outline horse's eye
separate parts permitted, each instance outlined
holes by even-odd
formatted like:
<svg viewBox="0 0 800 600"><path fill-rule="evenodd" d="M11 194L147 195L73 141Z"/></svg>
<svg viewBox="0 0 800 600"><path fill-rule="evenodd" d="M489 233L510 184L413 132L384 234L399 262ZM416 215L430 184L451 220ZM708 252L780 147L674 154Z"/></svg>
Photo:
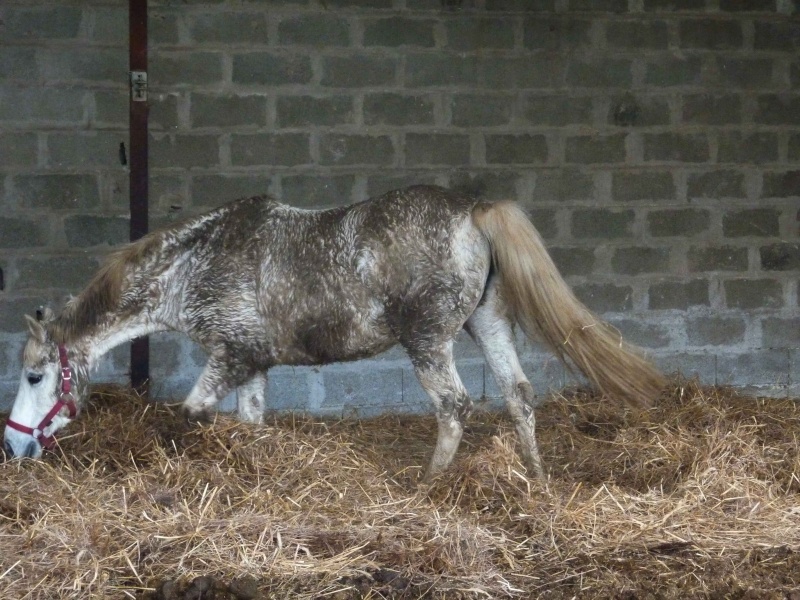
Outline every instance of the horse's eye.
<svg viewBox="0 0 800 600"><path fill-rule="evenodd" d="M28 374L27 379L28 383L32 386L36 385L41 382L42 378L42 374L38 374L30 373L32 374Z"/></svg>

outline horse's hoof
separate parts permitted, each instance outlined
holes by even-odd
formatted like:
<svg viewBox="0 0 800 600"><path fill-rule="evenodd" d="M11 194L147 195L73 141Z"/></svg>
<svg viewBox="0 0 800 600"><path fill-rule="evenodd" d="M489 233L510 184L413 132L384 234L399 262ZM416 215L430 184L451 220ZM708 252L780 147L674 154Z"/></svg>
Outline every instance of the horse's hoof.
<svg viewBox="0 0 800 600"><path fill-rule="evenodd" d="M187 422L191 424L210 424L213 420L211 412L206 409L190 409L186 407L183 407L182 412Z"/></svg>

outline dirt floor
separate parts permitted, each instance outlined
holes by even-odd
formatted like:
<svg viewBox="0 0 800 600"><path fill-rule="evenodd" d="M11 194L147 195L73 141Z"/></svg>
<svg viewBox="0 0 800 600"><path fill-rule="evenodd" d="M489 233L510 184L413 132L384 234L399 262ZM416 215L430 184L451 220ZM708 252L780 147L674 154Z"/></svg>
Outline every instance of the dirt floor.
<svg viewBox="0 0 800 600"><path fill-rule="evenodd" d="M528 476L516 456L513 429L501 415L473 414L454 467L429 487L418 482L436 440L433 417L403 417L325 422L303 417L276 417L257 428L223 416L208 424L189 424L171 407L151 405L120 388L98 388L82 417L60 436L60 447L40 461L7 461L0 466L0 598L130 598L176 600L427 598L800 599L800 412L795 401L737 397L732 391L679 382L647 414L632 414L613 402L580 391L555 397L537 412L540 446L550 478L545 483Z"/></svg>

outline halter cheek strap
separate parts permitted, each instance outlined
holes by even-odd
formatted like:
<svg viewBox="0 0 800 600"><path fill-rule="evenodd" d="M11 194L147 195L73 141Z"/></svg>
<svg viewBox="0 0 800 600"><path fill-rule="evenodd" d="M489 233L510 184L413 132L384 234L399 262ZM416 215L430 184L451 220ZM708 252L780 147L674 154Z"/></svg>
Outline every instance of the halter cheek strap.
<svg viewBox="0 0 800 600"><path fill-rule="evenodd" d="M55 434L45 435L44 430L51 425L54 417L66 406L70 419L78 415L78 408L71 390L72 384L72 369L69 363L66 349L64 345L59 344L58 349L61 368L60 389L58 400L35 429L8 419L7 426L13 429L30 435L46 448L52 448L55 442Z"/></svg>

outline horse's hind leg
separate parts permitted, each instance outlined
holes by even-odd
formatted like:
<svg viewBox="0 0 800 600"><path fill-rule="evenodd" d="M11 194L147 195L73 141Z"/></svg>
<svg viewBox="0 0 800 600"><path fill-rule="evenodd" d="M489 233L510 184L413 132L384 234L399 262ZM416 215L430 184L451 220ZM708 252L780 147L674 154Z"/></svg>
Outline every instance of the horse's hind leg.
<svg viewBox="0 0 800 600"><path fill-rule="evenodd" d="M513 419L520 444L520 452L526 468L544 480L544 474L535 436L534 397L533 388L522 370L515 346L512 326L505 306L492 285L487 291L483 302L468 319L465 327L481 349L503 395L507 408Z"/></svg>
<svg viewBox="0 0 800 600"><path fill-rule="evenodd" d="M265 390L267 379L266 374L259 373L253 377L250 381L242 385L237 388L237 394L238 414L241 421L259 424L263 422L263 418L265 398Z"/></svg>
<svg viewBox="0 0 800 600"><path fill-rule="evenodd" d="M416 374L421 384L432 400L436 408L438 431L436 447L424 480L428 482L447 468L455 455L463 433L463 422L471 408L471 400L456 370L453 358L453 346L452 339L437 345L425 344L426 348L406 347L415 369Z"/></svg>

